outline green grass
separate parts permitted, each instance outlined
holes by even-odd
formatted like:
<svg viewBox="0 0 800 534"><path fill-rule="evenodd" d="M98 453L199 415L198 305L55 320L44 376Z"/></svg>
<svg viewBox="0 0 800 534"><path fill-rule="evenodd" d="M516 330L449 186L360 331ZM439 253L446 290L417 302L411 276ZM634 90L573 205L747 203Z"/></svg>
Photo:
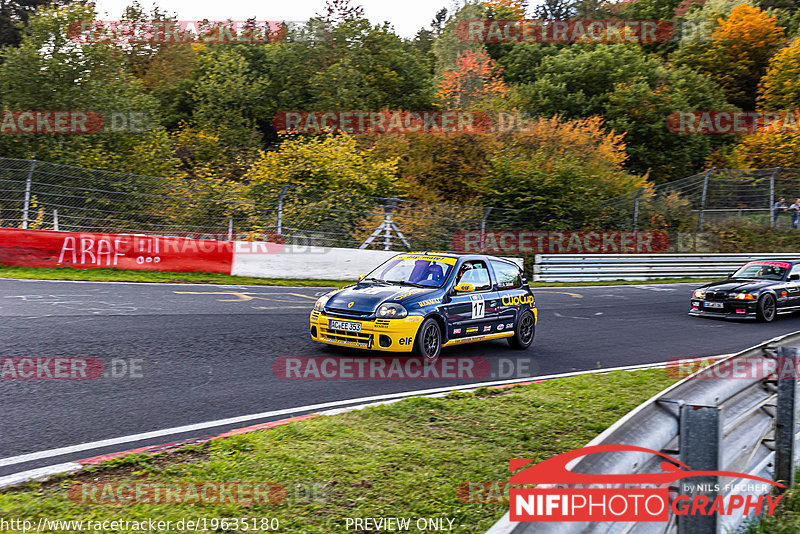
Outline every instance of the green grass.
<svg viewBox="0 0 800 534"><path fill-rule="evenodd" d="M752 523L745 533L750 534L795 534L800 532L800 487L796 482L794 487L788 490L776 509L775 515L771 516L764 514L759 522Z"/></svg>
<svg viewBox="0 0 800 534"><path fill-rule="evenodd" d="M218 273L196 272L177 273L173 272L106 269L75 269L70 267L58 268L35 268L8 266L0 266L0 278L89 281L110 282L184 283L193 284L254 285L261 286L299 286L322 287L340 287L350 282L331 280L295 279L280 279L232 276Z"/></svg>
<svg viewBox="0 0 800 534"><path fill-rule="evenodd" d="M375 517L443 517L453 519L455 532L482 533L508 509L507 502L469 503L457 499L456 489L461 482L508 480L508 459L529 458L539 461L582 446L637 405L674 382L663 369L653 370L580 376L502 390L487 390L471 394L460 392L441 398L416 398L330 417L321 417L217 441L182 452L119 461L68 477L0 493L0 518L29 519L36 524L41 516L50 519L100 520L117 518L173 520L204 517L274 517L279 519L281 533L343 533L346 518ZM133 480L152 483L176 483L212 481L278 483L287 488L286 500L276 505L150 505L141 503L115 506L77 503L67 498L67 489L76 482L116 482Z"/></svg>
<svg viewBox="0 0 800 534"><path fill-rule="evenodd" d="M339 280L289 279L260 278L233 276L216 273L194 272L183 273L109 269L75 269L70 267L58 268L31 268L0 265L0 278L117 282L176 283L273 286L341 287L353 281ZM674 283L687 283L691 282L701 284L712 280L705 280L682 278L642 281L563 282L531 282L530 287L566 287Z"/></svg>
<svg viewBox="0 0 800 534"><path fill-rule="evenodd" d="M604 281L582 282L529 282L530 287L572 287L595 286L638 285L663 284L694 283L701 285L719 279L675 278L664 278L642 281L630 281L622 280Z"/></svg>

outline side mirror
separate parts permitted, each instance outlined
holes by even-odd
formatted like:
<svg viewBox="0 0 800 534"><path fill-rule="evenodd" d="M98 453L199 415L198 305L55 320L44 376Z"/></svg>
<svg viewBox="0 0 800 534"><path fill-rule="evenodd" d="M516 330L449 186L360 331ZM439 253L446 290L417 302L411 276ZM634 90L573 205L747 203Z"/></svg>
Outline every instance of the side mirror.
<svg viewBox="0 0 800 534"><path fill-rule="evenodd" d="M358 278L358 280L359 282L365 278L365 275L360 275Z"/></svg>
<svg viewBox="0 0 800 534"><path fill-rule="evenodd" d="M796 274L790 274L789 277L789 281L796 281L800 280L800 274L794 273Z"/></svg>
<svg viewBox="0 0 800 534"><path fill-rule="evenodd" d="M457 292L462 293L466 293L473 292L474 288L473 284L467 282L463 282L459 284L454 288Z"/></svg>

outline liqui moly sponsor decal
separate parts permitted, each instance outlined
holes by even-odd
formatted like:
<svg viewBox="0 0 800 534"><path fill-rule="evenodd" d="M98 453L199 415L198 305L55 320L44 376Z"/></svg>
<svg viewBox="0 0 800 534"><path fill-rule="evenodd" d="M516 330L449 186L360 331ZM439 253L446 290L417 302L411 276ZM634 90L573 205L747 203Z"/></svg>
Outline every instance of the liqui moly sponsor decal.
<svg viewBox="0 0 800 534"><path fill-rule="evenodd" d="M485 252L491 254L533 254L538 253L553 254L586 253L598 254L643 253L656 253L665 252L669 249L670 241L668 233L661 231L569 231L562 232L534 231L464 231L454 235L452 242L453 250L459 252Z"/></svg>
<svg viewBox="0 0 800 534"><path fill-rule="evenodd" d="M692 515L726 515L741 514L754 517L762 513L772 515L783 496L766 493L772 486L784 488L784 485L759 477L738 472L693 470L689 466L670 456L650 449L628 445L598 445L570 451L533 465L531 460L515 459L510 461L510 471L523 470L511 476L509 494L510 520L521 522L548 522L552 521L589 522L623 521L630 522L668 522L671 516ZM662 472L654 473L597 475L577 473L567 469L567 465L575 459L588 455L609 452L632 452L653 454L663 459L660 465ZM718 484L697 484L697 493L670 496L670 484L693 477L730 477L736 479L746 479L746 485L758 485L762 495L725 495L721 493L712 499L704 492L721 490ZM535 484L541 487L520 487ZM691 489L691 485L681 485Z"/></svg>

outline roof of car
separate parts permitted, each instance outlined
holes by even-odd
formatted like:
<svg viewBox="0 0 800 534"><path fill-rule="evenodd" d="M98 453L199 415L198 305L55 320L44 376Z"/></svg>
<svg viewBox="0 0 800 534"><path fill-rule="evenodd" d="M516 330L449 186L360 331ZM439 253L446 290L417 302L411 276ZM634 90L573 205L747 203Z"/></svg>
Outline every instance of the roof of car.
<svg viewBox="0 0 800 534"><path fill-rule="evenodd" d="M458 258L472 256L488 258L494 260L502 261L516 265L516 263L509 259L478 252L447 252L425 251L412 251L404 254L416 254L434 256L438 256Z"/></svg>

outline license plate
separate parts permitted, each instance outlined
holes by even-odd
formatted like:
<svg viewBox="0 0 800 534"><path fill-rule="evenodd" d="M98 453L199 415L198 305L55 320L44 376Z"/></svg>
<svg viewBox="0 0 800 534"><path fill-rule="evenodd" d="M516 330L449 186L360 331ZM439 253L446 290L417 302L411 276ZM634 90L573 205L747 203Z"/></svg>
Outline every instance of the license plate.
<svg viewBox="0 0 800 534"><path fill-rule="evenodd" d="M361 332L361 324L359 323L343 321L335 320L329 320L329 329L335 330L339 330L353 332Z"/></svg>
<svg viewBox="0 0 800 534"><path fill-rule="evenodd" d="M720 302L705 302L703 307L710 308L723 308L724 304Z"/></svg>

